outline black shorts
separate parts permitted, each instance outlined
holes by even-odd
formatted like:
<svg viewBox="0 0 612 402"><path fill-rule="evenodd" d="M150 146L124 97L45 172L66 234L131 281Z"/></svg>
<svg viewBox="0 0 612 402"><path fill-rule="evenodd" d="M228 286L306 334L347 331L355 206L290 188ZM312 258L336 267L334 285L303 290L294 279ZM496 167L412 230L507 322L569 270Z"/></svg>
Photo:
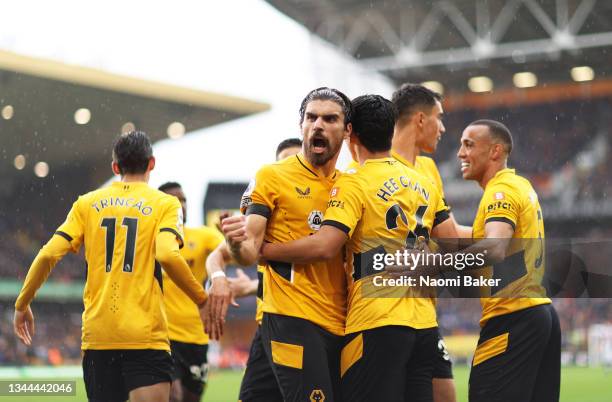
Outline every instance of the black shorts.
<svg viewBox="0 0 612 402"><path fill-rule="evenodd" d="M285 402L323 401L328 402L337 402L342 400L340 393L340 353L343 342L343 336L334 335L310 321L294 317L274 314L264 313L261 328L261 336L266 355L272 363L272 368L281 390L282 395Z"/></svg>
<svg viewBox="0 0 612 402"><path fill-rule="evenodd" d="M347 335L341 357L342 393L346 401L356 402L385 401L399 401L432 402L433 396L432 377L435 351L437 347L438 336L435 328L423 329L418 330L407 326L384 326Z"/></svg>
<svg viewBox="0 0 612 402"><path fill-rule="evenodd" d="M165 382L171 382L171 377L173 362L169 352L162 350L139 349L137 350L85 350L82 362L85 386L89 402L125 402L128 398L131 391L137 388Z"/></svg>
<svg viewBox="0 0 612 402"><path fill-rule="evenodd" d="M452 362L441 334L437 326L434 330L437 340L434 359L433 368L433 379L453 379L452 368Z"/></svg>
<svg viewBox="0 0 612 402"><path fill-rule="evenodd" d="M180 380L183 387L192 393L197 395L201 395L207 382L208 374L208 366L207 357L208 345L201 345L174 341L170 341L172 357L174 362L174 368L172 376L172 380Z"/></svg>
<svg viewBox="0 0 612 402"><path fill-rule="evenodd" d="M546 304L491 318L482 329L473 361L470 375L469 396L470 402L486 401L491 402L558 402L560 386L560 355L561 337L559 321L553 305Z"/></svg>
<svg viewBox="0 0 612 402"><path fill-rule="evenodd" d="M240 387L239 400L242 402L283 402L283 400L278 383L272 369L271 364L266 355L261 338L261 330L259 324L252 342L244 375Z"/></svg>

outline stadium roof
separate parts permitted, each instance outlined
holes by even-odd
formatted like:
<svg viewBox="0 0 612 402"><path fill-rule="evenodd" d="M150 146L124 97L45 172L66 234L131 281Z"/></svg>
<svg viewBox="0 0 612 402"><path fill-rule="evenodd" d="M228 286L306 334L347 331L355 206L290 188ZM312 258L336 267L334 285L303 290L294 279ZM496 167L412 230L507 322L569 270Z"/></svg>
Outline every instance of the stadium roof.
<svg viewBox="0 0 612 402"><path fill-rule="evenodd" d="M606 74L612 49L612 2L591 0L558 0L554 1L518 0L416 0L410 1L334 0L266 0L274 7L299 22L315 34L334 44L361 61L363 65L386 74L397 82L438 80L447 88L465 93L469 77L485 74L498 86L512 86L514 73L526 71L535 73L540 83L571 80L570 69L585 64L593 68L598 79Z"/></svg>
<svg viewBox="0 0 612 402"><path fill-rule="evenodd" d="M0 51L0 112L0 134L2 138L2 171L17 173L11 165L24 164L13 159L22 154L29 172L37 161L45 161L52 169L78 163L87 172L94 173L99 171L103 178L107 176L110 157L109 142L121 131L136 128L148 133L154 141L165 138L181 136L189 132L269 109L267 104L236 97L125 76L94 69Z"/></svg>

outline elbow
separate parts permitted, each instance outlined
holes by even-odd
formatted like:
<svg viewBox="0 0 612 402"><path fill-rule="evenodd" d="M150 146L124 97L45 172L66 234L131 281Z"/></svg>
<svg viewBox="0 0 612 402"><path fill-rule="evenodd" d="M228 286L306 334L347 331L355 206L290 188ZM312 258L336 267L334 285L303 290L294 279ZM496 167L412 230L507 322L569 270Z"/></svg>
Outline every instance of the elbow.
<svg viewBox="0 0 612 402"><path fill-rule="evenodd" d="M173 260L179 255L177 250L177 252L176 253L171 250L157 250L156 253L155 257L156 261L160 263L163 267L164 266L170 265Z"/></svg>
<svg viewBox="0 0 612 402"><path fill-rule="evenodd" d="M506 255L504 248L496 247L489 250L488 249L487 262L490 264L496 264L501 262L505 259Z"/></svg>

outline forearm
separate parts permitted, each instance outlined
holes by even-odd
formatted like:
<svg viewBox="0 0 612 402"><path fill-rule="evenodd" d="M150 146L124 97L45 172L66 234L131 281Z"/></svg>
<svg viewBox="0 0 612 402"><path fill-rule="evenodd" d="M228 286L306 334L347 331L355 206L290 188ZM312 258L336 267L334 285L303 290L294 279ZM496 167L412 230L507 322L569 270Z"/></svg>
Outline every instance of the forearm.
<svg viewBox="0 0 612 402"><path fill-rule="evenodd" d="M218 271L225 272L226 266L231 260L231 256L227 244L223 241L216 249L211 252L207 258L206 263L206 267L209 279L213 273Z"/></svg>
<svg viewBox="0 0 612 402"><path fill-rule="evenodd" d="M19 311L24 311L29 306L38 290L47 279L52 269L57 263L70 249L70 243L63 238L58 236L53 236L45 246L40 251L30 267L22 288L15 303L15 309Z"/></svg>
<svg viewBox="0 0 612 402"><path fill-rule="evenodd" d="M250 266L256 263L259 257L259 248L255 246L255 242L251 239L247 239L234 247L228 247L229 252L231 257L238 265L243 266Z"/></svg>
<svg viewBox="0 0 612 402"><path fill-rule="evenodd" d="M330 244L322 241L317 241L316 236L308 236L303 238L286 243L265 243L263 250L263 256L266 260L277 261L292 263L308 263L325 260L333 257L333 250L330 250Z"/></svg>
<svg viewBox="0 0 612 402"><path fill-rule="evenodd" d="M505 256L505 252L507 245L507 239L483 239L459 251L448 253L442 255L441 261L461 261L462 268L458 268L457 263L451 266L447 265L437 266L442 271L476 271L488 266L495 264L504 260ZM468 258L465 256L473 256L473 258Z"/></svg>
<svg viewBox="0 0 612 402"><path fill-rule="evenodd" d="M183 257L180 254L176 241L170 233L165 232L158 235L156 243L156 253L155 258L162 266L172 281L199 306L206 302L207 296L201 284L197 281Z"/></svg>
<svg viewBox="0 0 612 402"><path fill-rule="evenodd" d="M458 224L456 226L456 230L458 234L458 237L463 238L471 238L472 236L472 227Z"/></svg>

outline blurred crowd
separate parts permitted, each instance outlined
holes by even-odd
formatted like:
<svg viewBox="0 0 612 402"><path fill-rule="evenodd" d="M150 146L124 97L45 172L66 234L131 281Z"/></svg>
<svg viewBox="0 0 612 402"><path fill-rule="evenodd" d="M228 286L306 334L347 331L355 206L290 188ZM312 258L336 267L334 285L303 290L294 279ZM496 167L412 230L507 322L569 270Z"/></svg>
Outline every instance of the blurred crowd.
<svg viewBox="0 0 612 402"><path fill-rule="evenodd" d="M513 134L514 148L509 163L510 167L516 168L518 173L530 179L541 197L562 197L569 189L573 199L603 199L612 192L610 148L612 144L612 134L609 111L612 105L612 98L603 98L590 100L574 101L520 106L512 109L500 108L485 111L471 110L448 113L445 123L447 131L439 144L435 157L439 164L447 164L454 167L443 171L444 180L460 179L460 172L456 155L459 147L462 131L469 122L484 118L498 120L507 125Z"/></svg>

